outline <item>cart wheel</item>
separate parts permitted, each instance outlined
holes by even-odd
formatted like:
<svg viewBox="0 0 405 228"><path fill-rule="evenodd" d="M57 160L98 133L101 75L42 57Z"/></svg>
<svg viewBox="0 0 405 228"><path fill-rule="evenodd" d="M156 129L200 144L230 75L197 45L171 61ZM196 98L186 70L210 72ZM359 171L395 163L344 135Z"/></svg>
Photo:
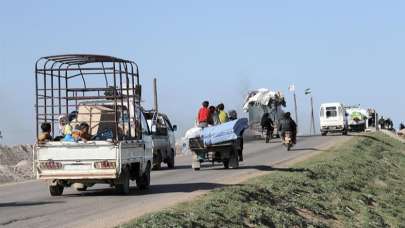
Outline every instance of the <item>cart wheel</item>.
<svg viewBox="0 0 405 228"><path fill-rule="evenodd" d="M223 163L225 169L229 169L229 160L224 160Z"/></svg>
<svg viewBox="0 0 405 228"><path fill-rule="evenodd" d="M237 151L234 151L233 154L229 160L229 166L233 169L235 169L239 167L239 160Z"/></svg>

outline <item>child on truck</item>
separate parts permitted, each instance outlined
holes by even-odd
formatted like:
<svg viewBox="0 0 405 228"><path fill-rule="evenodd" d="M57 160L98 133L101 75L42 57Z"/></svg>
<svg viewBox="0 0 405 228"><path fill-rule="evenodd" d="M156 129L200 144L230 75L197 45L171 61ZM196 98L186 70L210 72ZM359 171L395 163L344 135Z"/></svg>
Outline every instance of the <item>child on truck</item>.
<svg viewBox="0 0 405 228"><path fill-rule="evenodd" d="M52 140L51 131L51 124L47 122L45 122L41 124L41 131L42 131L38 137L38 143L44 143L48 141Z"/></svg>

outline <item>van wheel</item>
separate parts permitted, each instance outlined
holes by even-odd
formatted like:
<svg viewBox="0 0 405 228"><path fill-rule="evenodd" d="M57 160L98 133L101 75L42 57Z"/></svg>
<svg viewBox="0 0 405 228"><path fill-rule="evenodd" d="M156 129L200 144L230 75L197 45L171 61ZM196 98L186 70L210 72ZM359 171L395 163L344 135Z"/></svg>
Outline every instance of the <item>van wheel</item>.
<svg viewBox="0 0 405 228"><path fill-rule="evenodd" d="M52 196L61 196L63 194L64 186L58 184L58 185L51 186L50 184L49 188L50 194Z"/></svg>
<svg viewBox="0 0 405 228"><path fill-rule="evenodd" d="M322 137L323 136L326 136L328 132L321 132Z"/></svg>
<svg viewBox="0 0 405 228"><path fill-rule="evenodd" d="M145 171L146 172L142 174L142 176L136 179L136 183L139 189L142 190L148 189L150 185L150 173L151 171L149 163Z"/></svg>
<svg viewBox="0 0 405 228"><path fill-rule="evenodd" d="M129 194L130 190L130 174L128 169L127 168L123 170L119 178L119 183L115 186L118 193L119 192L121 194L125 194L123 195Z"/></svg>
<svg viewBox="0 0 405 228"><path fill-rule="evenodd" d="M167 161L168 168L173 169L175 168L175 154L173 150L171 150L171 153L169 158L168 159L168 163Z"/></svg>

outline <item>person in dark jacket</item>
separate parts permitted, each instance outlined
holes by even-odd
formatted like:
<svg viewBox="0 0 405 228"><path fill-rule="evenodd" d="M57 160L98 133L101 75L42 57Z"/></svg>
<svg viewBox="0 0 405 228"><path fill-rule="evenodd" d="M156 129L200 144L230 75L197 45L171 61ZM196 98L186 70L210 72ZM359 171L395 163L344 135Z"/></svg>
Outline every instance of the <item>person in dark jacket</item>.
<svg viewBox="0 0 405 228"><path fill-rule="evenodd" d="M264 113L261 119L261 123L262 131L266 131L266 143L268 143L272 137L272 136L274 129L273 122L271 118L270 117L269 113Z"/></svg>
<svg viewBox="0 0 405 228"><path fill-rule="evenodd" d="M290 112L286 112L283 118L279 120L278 130L281 134L282 139L284 139L285 133L285 132L290 131L292 132L292 140L293 144L296 144L296 142L297 126L295 122L291 117L291 116Z"/></svg>

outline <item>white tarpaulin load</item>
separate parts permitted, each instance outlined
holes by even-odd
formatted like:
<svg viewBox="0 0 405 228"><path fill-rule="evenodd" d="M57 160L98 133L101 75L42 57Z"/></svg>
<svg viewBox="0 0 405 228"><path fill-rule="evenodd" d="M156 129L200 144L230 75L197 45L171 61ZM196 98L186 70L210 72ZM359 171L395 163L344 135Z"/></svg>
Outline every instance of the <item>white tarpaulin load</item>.
<svg viewBox="0 0 405 228"><path fill-rule="evenodd" d="M250 91L247 97L246 97L243 109L247 112L248 112L250 107L256 105L269 106L270 108L280 106L284 106L284 108L286 104L284 95L281 92L277 91L279 92L272 91L268 89L262 88L263 89L259 89L251 91Z"/></svg>

